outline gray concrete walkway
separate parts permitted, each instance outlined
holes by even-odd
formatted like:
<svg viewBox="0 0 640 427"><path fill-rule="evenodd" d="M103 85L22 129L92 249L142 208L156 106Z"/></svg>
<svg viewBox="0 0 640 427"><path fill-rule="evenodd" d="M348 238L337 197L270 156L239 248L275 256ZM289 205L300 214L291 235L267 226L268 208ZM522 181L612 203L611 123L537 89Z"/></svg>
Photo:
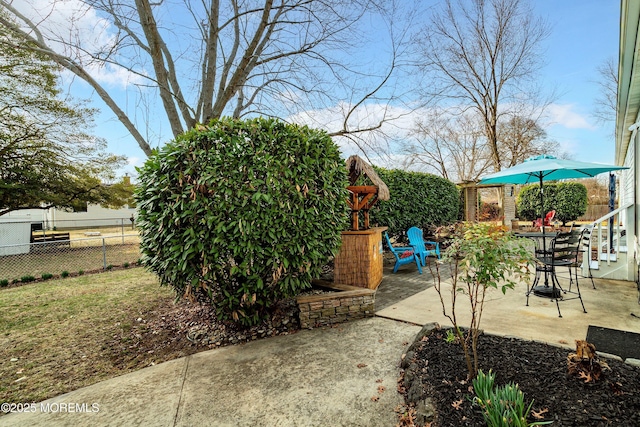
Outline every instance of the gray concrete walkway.
<svg viewBox="0 0 640 427"><path fill-rule="evenodd" d="M292 335L276 337L199 353L109 380L36 404L37 413L11 414L0 418L0 426L268 426L371 426L390 427L398 422L394 410L403 400L396 390L400 362L403 351L420 328L406 323L380 318L372 318L322 329L304 330ZM69 412L73 410L80 409L87 412Z"/></svg>

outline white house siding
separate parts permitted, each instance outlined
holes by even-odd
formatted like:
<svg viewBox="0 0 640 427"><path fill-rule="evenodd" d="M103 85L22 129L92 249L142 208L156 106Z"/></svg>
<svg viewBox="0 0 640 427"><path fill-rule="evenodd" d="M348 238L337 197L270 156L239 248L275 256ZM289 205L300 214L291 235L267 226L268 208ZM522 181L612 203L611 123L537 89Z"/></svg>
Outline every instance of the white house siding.
<svg viewBox="0 0 640 427"><path fill-rule="evenodd" d="M634 252L639 254L640 243L638 239L638 224L640 224L640 210L636 201L640 200L640 183L638 183L638 172L640 169L640 156L637 155L638 148L640 145L640 134L636 129L632 134L628 148L625 156L623 165L630 169L620 171L620 189L619 193L620 199L620 205L624 205L628 203L635 203L635 229L633 235L635 236L634 243ZM621 220L625 225L628 219L623 216L627 213L622 211L621 216ZM640 258L636 257L636 262L640 262Z"/></svg>
<svg viewBox="0 0 640 427"><path fill-rule="evenodd" d="M620 171L619 176L619 188L618 192L619 198L619 206L621 206L631 202L634 202L635 198L634 192L636 191L635 180L635 172L637 169L635 164L636 160L635 151L635 146L631 143L626 154L623 166L628 167L629 169ZM626 211L621 213L621 217L620 217L622 224L627 224ZM632 134L632 140L636 138L637 131ZM636 219L636 224L638 223Z"/></svg>
<svg viewBox="0 0 640 427"><path fill-rule="evenodd" d="M640 112L640 2L636 0L620 0L620 46L618 58L618 85L616 107L617 112L615 130L616 139L615 152L616 165L624 165L631 168L621 174L621 202L633 203L634 211L633 219L627 218L627 246L630 250L633 241L636 261L638 260L638 227L640 216L638 205L640 198L640 184L639 180L640 156L639 150L640 142L640 137L638 129Z"/></svg>
<svg viewBox="0 0 640 427"><path fill-rule="evenodd" d="M18 222L22 221L28 223L42 222L47 229L52 229L54 226L57 229L74 228L119 226L123 224L130 227L129 219L132 215L136 216L136 209L126 207L119 209L112 209L104 208L98 205L89 205L86 212L70 212L54 209L29 209L14 211L0 217L0 224L7 222Z"/></svg>
<svg viewBox="0 0 640 427"><path fill-rule="evenodd" d="M634 184L635 180L635 150L633 144L631 144L626 154L623 166L631 168L626 170L622 170L620 173L620 184L619 197L620 195L619 204L622 205L634 201L634 194L635 188ZM637 132L634 132L631 140L635 139Z"/></svg>
<svg viewBox="0 0 640 427"><path fill-rule="evenodd" d="M638 202L640 199L640 183L638 183L638 171L640 171L640 156L636 156L640 142L640 133L636 129L631 136L631 138L625 159L625 166L627 166L626 161L629 160L629 166L630 184L633 188L630 192L634 197L630 200L625 200L625 202L632 202L636 205L634 206L635 218L635 236L633 248L636 259L636 263L640 263L640 258L636 255L639 253L640 243L638 239L638 224L640 224L640 209L638 209ZM636 117L636 123L638 120Z"/></svg>
<svg viewBox="0 0 640 427"><path fill-rule="evenodd" d="M130 225L129 219L132 215L136 215L136 209L126 207L119 209L112 209L104 208L98 205L89 205L86 212L68 212L57 210L53 211L50 216L51 224L58 229L71 228L118 226L122 225L123 222L125 226Z"/></svg>

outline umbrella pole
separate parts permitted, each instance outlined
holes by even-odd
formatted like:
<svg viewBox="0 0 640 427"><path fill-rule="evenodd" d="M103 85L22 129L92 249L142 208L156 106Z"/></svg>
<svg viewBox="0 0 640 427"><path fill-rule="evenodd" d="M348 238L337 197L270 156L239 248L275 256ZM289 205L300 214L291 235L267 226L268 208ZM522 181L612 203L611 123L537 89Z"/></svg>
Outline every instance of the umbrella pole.
<svg viewBox="0 0 640 427"><path fill-rule="evenodd" d="M545 217L544 206L544 195L543 178L542 173L539 175L540 191L540 201L541 211L540 215L542 227L542 242L543 250L542 257L545 258L547 254L546 249L545 224L544 226L544 222ZM548 276L547 267L545 264L544 273L544 286L548 288Z"/></svg>

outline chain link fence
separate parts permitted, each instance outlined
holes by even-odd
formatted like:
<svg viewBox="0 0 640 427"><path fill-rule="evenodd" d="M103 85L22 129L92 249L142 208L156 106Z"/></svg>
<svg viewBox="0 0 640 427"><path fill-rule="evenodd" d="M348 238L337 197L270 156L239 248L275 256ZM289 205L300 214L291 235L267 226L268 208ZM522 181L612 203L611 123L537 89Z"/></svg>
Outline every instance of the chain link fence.
<svg viewBox="0 0 640 427"><path fill-rule="evenodd" d="M122 234L130 233L135 228L134 224L135 218L132 213L131 217L111 218L89 218L67 219L52 219L48 216L40 220L33 220L26 221L20 220L12 222L8 222L8 224L18 224L23 223L33 224L35 229L40 230L62 231L77 230L111 229L114 232Z"/></svg>
<svg viewBox="0 0 640 427"><path fill-rule="evenodd" d="M49 230L43 222L23 222L17 221L0 223L0 282L5 280L10 283L26 278L40 278L44 275L60 275L66 272L70 274L74 273L108 269L118 266L132 265L138 262L140 255L140 240L136 229L132 229L130 218L111 219L88 220L64 221L66 227L58 226Z"/></svg>

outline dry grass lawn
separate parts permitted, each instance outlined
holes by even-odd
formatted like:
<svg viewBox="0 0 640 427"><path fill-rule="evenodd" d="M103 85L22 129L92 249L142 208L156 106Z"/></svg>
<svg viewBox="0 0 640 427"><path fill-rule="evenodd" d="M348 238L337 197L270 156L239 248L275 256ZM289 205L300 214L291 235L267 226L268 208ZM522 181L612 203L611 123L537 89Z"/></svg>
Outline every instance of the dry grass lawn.
<svg viewBox="0 0 640 427"><path fill-rule="evenodd" d="M140 328L138 319L173 305L173 294L171 289L161 288L155 276L140 268L130 269L30 284L16 288L0 289L0 402L35 402L113 377L156 362L154 354L130 364L122 363L126 347L121 344L130 335L132 328Z"/></svg>

